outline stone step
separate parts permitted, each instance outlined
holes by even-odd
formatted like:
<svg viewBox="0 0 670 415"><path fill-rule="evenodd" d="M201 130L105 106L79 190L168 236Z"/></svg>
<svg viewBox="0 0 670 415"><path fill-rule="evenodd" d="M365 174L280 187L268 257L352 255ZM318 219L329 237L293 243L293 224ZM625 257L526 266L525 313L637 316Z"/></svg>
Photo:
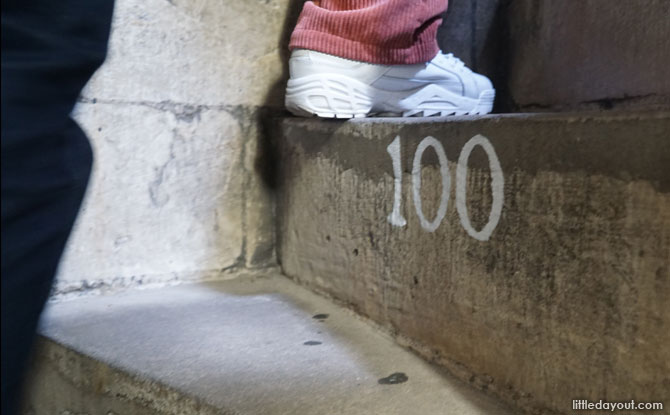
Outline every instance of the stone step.
<svg viewBox="0 0 670 415"><path fill-rule="evenodd" d="M670 224L670 112L498 115L441 119L369 119L340 122L290 118L279 122L278 254L284 274L336 299L384 327L427 358L442 365L461 378L518 407L539 413L571 413L572 399L662 401L670 387Z"/></svg>
<svg viewBox="0 0 670 415"><path fill-rule="evenodd" d="M396 344L391 337L375 329L352 313L278 275L246 277L224 282L181 285L175 287L127 291L122 293L63 301L49 306L43 320L36 364L31 375L25 414L64 415L232 414L239 415L347 414L504 415L513 413L499 403Z"/></svg>

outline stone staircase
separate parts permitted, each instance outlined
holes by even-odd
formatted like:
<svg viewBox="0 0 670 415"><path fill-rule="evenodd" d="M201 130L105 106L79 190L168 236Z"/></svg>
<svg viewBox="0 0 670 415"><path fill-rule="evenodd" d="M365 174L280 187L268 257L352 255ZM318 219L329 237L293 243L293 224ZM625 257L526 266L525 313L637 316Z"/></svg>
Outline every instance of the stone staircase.
<svg viewBox="0 0 670 415"><path fill-rule="evenodd" d="M334 298L381 325L422 356L449 369L455 376L518 407L534 413L569 413L573 399L663 401L670 389L670 268L670 113L602 113L503 115L441 119L373 119L343 123L290 119L281 122L278 256L284 272L293 279Z"/></svg>
<svg viewBox="0 0 670 415"><path fill-rule="evenodd" d="M288 118L266 121L283 110L289 40L303 0L237 1L117 0L108 61L85 90L74 114L95 145L97 158L88 198L61 266L54 297L45 314L25 401L25 415L54 415L361 414L438 415L574 414L573 399L670 402L670 110L668 0L641 0L637 7L613 7L611 0L452 0L438 38L440 46L495 82L497 112L518 112L492 116L338 121ZM518 113L527 111L583 111L578 113Z"/></svg>
<svg viewBox="0 0 670 415"><path fill-rule="evenodd" d="M26 401L25 414L93 415L150 414L409 414L500 415L521 413L570 414L572 399L662 401L670 388L670 307L670 114L666 112L633 113L525 114L480 117L346 120L278 119L275 131L279 157L277 219L279 271L238 276L235 280L131 290L52 303L44 316L38 355Z"/></svg>

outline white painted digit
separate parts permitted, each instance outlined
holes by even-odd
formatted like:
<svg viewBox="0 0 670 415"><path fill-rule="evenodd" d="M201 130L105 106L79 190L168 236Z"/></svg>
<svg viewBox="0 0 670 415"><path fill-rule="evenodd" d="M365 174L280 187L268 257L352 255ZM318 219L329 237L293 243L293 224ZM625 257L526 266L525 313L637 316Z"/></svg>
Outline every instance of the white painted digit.
<svg viewBox="0 0 670 415"><path fill-rule="evenodd" d="M487 138L481 135L476 135L466 143L460 154L457 168L456 185L456 203L457 209L462 225L469 235L476 239L483 241L487 241L496 227L500 219L502 211L504 199L504 181L503 174L499 160L492 145ZM477 145L481 146L487 153L491 175L492 200L492 206L488 221L481 231L475 230L471 224L466 202L467 166L470 154Z"/></svg>
<svg viewBox="0 0 670 415"><path fill-rule="evenodd" d="M443 146L434 137L428 136L422 140L417 148L413 162L412 178L413 186L413 196L416 212L419 218L421 226L429 232L433 232L438 228L446 213L450 191L451 182L448 167L448 161ZM421 161L423 153L429 147L433 147L438 157L442 182L442 191L440 203L436 216L432 222L428 221L423 214L421 196L420 192L421 186Z"/></svg>
<svg viewBox="0 0 670 415"><path fill-rule="evenodd" d="M407 224L406 220L403 216L401 211L402 195L402 176L401 155L400 136L397 136L391 144L387 147L387 151L392 158L394 177L394 194L393 211L388 217L389 222L394 226L402 227Z"/></svg>

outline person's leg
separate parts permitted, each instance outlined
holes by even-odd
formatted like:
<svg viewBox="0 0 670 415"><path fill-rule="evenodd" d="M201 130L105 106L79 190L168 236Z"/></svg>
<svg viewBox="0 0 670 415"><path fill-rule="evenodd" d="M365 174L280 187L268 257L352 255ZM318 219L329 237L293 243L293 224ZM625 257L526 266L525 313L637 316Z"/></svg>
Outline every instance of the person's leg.
<svg viewBox="0 0 670 415"><path fill-rule="evenodd" d="M379 64L412 64L430 61L438 53L439 49L436 39L437 30L442 21L441 17L447 7L447 0L427 0L419 1L397 0L323 0L306 2L292 35L289 47L293 49L309 49L353 60Z"/></svg>
<svg viewBox="0 0 670 415"><path fill-rule="evenodd" d="M489 79L473 72L451 54L440 53L436 38L436 33L448 0L321 0L306 2L290 41L291 57L289 63L290 76L285 99L287 109L296 115L330 118L347 118L380 115L415 116L486 114L492 110L495 91Z"/></svg>
<svg viewBox="0 0 670 415"><path fill-rule="evenodd" d="M1 395L3 415L15 413L23 373L27 362L39 316L50 291L57 266L81 203L91 169L92 153L87 137L69 115L82 88L103 61L106 53L113 4L111 0L36 0L28 2L2 1L2 52L1 203Z"/></svg>

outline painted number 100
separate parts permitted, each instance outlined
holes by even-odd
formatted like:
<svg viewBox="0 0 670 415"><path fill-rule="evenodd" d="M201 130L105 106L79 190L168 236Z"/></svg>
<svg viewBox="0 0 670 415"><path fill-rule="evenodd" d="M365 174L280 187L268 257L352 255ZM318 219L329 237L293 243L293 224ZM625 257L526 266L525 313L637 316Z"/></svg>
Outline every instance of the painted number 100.
<svg viewBox="0 0 670 415"><path fill-rule="evenodd" d="M504 195L504 179L500 163L493 147L487 138L480 134L471 138L464 146L460 154L456 170L456 208L462 225L468 234L474 238L483 241L488 240L498 224L502 212ZM433 137L427 136L419 144L414 155L412 170L412 195L417 216L423 229L433 233L439 226L446 214L451 188L451 180L448 163L444 148L440 142ZM474 229L469 216L466 200L467 168L469 158L471 153L476 146L480 146L487 154L490 168L492 195L492 204L488 222L481 230ZM440 197L440 202L436 215L432 220L428 220L423 213L421 194L421 177L422 157L425 150L431 146L438 156L442 185L442 191ZM393 211L387 218L392 225L402 227L408 223L402 213L402 177L401 154L401 140L398 135L387 148L392 160L394 176L394 196Z"/></svg>

